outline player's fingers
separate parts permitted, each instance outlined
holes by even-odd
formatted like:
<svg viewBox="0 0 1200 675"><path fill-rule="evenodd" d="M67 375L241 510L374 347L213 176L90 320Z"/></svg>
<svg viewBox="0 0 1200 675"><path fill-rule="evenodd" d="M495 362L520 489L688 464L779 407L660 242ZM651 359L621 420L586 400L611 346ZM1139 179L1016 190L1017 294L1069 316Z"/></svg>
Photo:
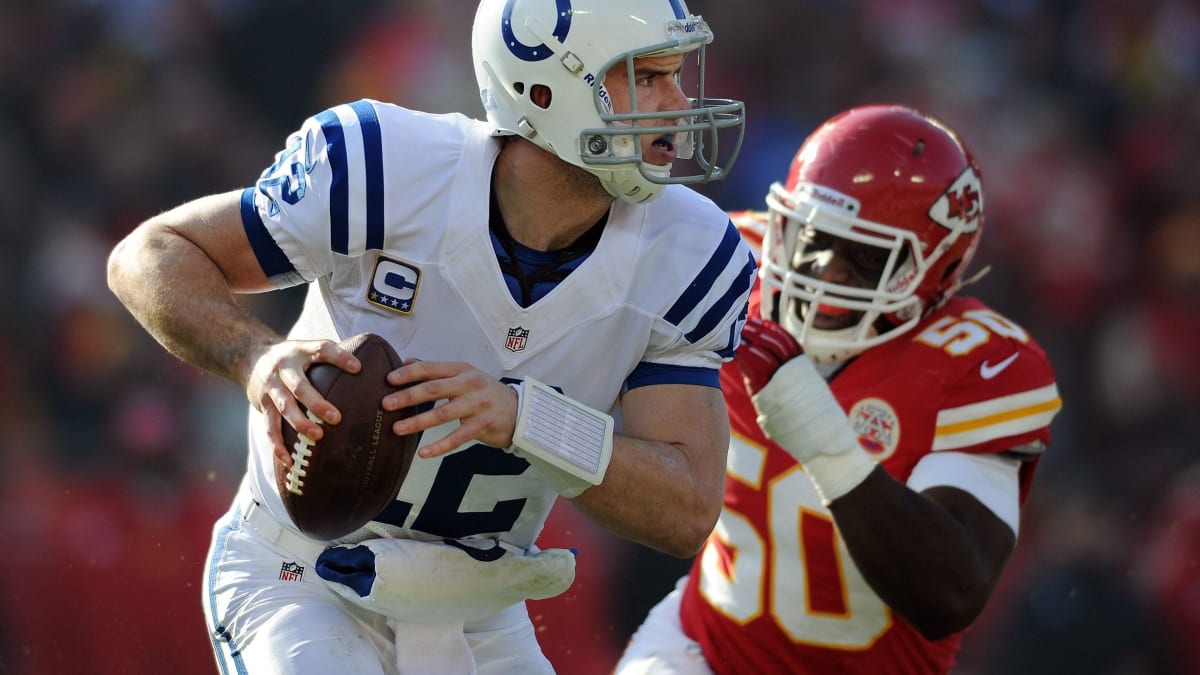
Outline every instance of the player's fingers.
<svg viewBox="0 0 1200 675"><path fill-rule="evenodd" d="M734 362L743 376L747 387L752 394L756 393L766 385L780 365L780 361L771 353L761 347L756 346L741 350L736 354Z"/></svg>
<svg viewBox="0 0 1200 675"><path fill-rule="evenodd" d="M416 405L428 404L447 399L456 399L484 391L490 387L503 387L497 380L464 363L446 362L414 362L391 372L396 378L389 376L389 383L403 387L383 399L383 408L389 411Z"/></svg>
<svg viewBox="0 0 1200 675"><path fill-rule="evenodd" d="M749 316L743 327L741 335L742 339L753 342L763 331L765 320L757 316Z"/></svg>
<svg viewBox="0 0 1200 675"><path fill-rule="evenodd" d="M788 360L801 352L798 344L790 334L782 330L765 332L761 337L761 344L771 351L777 359L781 362Z"/></svg>
<svg viewBox="0 0 1200 675"><path fill-rule="evenodd" d="M362 364L351 351L345 349L336 342L329 340L306 342L305 346L308 351L310 363L322 362L334 365L341 369L351 373L357 373L361 371Z"/></svg>
<svg viewBox="0 0 1200 675"><path fill-rule="evenodd" d="M472 369L471 365L461 362L426 361L411 358L405 360L404 365L390 372L387 378L388 383L394 386L401 386L433 380L452 378L464 371Z"/></svg>
<svg viewBox="0 0 1200 675"><path fill-rule="evenodd" d="M268 387L268 393L278 414L282 416L284 423L290 424L297 432L315 440L319 439L324 435L320 424L310 419L299 403L288 389L281 382L279 386Z"/></svg>
<svg viewBox="0 0 1200 675"><path fill-rule="evenodd" d="M406 435L424 431L454 420L459 419L466 414L464 406L461 402L449 401L443 404L435 406L430 409L398 421L393 424L393 430L398 435Z"/></svg>
<svg viewBox="0 0 1200 675"><path fill-rule="evenodd" d="M446 454L467 443L475 441L498 448L498 443L485 437L488 427L484 419L478 416L460 417L460 425L450 433L436 441L420 448L418 452L423 458L431 458ZM502 445L506 447L511 441L511 435L509 442Z"/></svg>
<svg viewBox="0 0 1200 675"><path fill-rule="evenodd" d="M272 406L264 406L264 414L268 432L268 437L272 447L273 454L276 459L284 463L284 466L290 467L292 463L290 450L285 446L281 430L282 418L278 411Z"/></svg>
<svg viewBox="0 0 1200 675"><path fill-rule="evenodd" d="M291 391L293 396L304 409L311 411L321 419L330 424L340 423L341 415L337 408L320 394L307 377L306 373L296 368L281 368L278 374L284 385Z"/></svg>
<svg viewBox="0 0 1200 675"><path fill-rule="evenodd" d="M452 394L444 380L436 380L429 382L424 382L407 386L403 389L391 393L383 398L381 403L384 411L391 411L414 406L436 402L442 399L451 398Z"/></svg>
<svg viewBox="0 0 1200 675"><path fill-rule="evenodd" d="M418 451L419 456L423 458L435 458L449 453L461 445L469 441L473 438L470 434L462 432L462 427L435 442L421 447Z"/></svg>

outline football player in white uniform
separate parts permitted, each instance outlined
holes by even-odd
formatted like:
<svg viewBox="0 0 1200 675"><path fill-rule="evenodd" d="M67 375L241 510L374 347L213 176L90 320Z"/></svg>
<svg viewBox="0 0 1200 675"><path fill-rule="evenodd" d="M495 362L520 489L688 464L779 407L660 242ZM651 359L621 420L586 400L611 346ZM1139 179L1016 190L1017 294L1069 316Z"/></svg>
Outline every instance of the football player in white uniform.
<svg viewBox="0 0 1200 675"><path fill-rule="evenodd" d="M223 673L549 672L521 598L497 609L513 590L482 575L446 578L476 562L450 556L466 547L536 558L535 541L557 496L566 496L596 522L624 537L681 557L697 552L718 518L729 434L717 372L737 347L754 273L754 258L723 211L685 185L724 177L741 146L742 103L704 97L703 54L713 32L679 0L482 0L473 26L472 49L487 122L460 115L429 115L365 99L308 118L253 187L198 199L147 220L115 247L109 262L109 285L143 326L173 354L244 387L250 403L248 472L229 512L216 524L204 586L206 616ZM294 529L276 491L273 462L290 462L280 424L320 439L321 422L335 425L342 415L305 378L305 367L323 361L353 372L360 366L336 342L363 331L385 336L408 361L388 377L400 389L383 400L388 410L420 404L426 411L396 425L396 434L423 432L422 447L396 500L369 525L338 542L314 542ZM285 339L240 307L235 295L298 285L309 285L303 309ZM615 424L569 448L522 431L517 420L546 413ZM338 563L329 553L367 553L371 581L395 585L357 594L320 572ZM557 460L573 451L604 458L581 470ZM684 64L697 66L696 97L682 91ZM675 157L694 157L692 173L671 172Z"/></svg>

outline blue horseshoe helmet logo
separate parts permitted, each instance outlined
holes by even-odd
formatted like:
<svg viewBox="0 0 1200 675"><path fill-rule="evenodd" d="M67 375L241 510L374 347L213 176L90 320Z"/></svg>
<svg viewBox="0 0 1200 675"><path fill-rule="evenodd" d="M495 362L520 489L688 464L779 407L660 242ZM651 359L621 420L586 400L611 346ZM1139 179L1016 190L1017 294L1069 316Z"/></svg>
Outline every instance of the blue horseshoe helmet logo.
<svg viewBox="0 0 1200 675"><path fill-rule="evenodd" d="M519 59L530 62L536 62L548 58L552 52L544 43L534 46L527 45L517 40L512 27L512 11L516 0L507 0L503 12L501 29L504 42L509 51ZM557 22L552 34L556 38L561 42L565 40L570 30L572 19L572 11L571 0L556 0Z"/></svg>

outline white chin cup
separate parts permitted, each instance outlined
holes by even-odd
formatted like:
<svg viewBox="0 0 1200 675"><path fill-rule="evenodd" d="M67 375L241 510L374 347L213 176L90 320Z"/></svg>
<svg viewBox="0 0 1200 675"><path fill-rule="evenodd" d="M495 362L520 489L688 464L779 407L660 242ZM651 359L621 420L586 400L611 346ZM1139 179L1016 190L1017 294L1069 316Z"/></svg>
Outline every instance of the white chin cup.
<svg viewBox="0 0 1200 675"><path fill-rule="evenodd" d="M866 347L853 345L854 339L859 327L859 322L845 328L833 330L823 330L810 327L805 331L804 323L793 309L793 303L800 303L797 299L785 298L779 310L781 326L795 337L804 349L804 353L816 364L825 365L842 363L864 351ZM868 332L868 336L874 336L876 330L872 327Z"/></svg>
<svg viewBox="0 0 1200 675"><path fill-rule="evenodd" d="M658 197L666 185L651 181L643 175L642 170L655 176L664 178L670 175L670 166L653 165L642 162L640 171L638 165L631 165L609 168L586 167L588 171L596 175L607 192L614 197L630 203L647 203Z"/></svg>

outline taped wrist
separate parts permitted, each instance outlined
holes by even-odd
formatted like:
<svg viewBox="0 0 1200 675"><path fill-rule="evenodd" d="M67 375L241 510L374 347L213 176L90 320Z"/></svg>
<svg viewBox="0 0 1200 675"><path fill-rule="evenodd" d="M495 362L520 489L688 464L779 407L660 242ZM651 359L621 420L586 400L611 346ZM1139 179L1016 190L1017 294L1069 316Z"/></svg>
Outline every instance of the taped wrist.
<svg viewBox="0 0 1200 675"><path fill-rule="evenodd" d="M757 420L766 435L803 463L816 454L838 454L857 446L857 439L843 410L809 358L802 356L791 359L779 368L769 382L751 399L758 414Z"/></svg>
<svg viewBox="0 0 1200 675"><path fill-rule="evenodd" d="M784 364L761 391L752 399L758 414L757 421L768 437L804 465L826 504L848 492L864 480L876 464L862 448L845 413L809 358L797 357Z"/></svg>
<svg viewBox="0 0 1200 675"><path fill-rule="evenodd" d="M614 423L612 417L571 398L532 378L526 378L519 384L508 384L518 393L518 415L512 443L506 450L524 458L536 467L563 497L574 498L589 488L602 482L611 459Z"/></svg>
<svg viewBox="0 0 1200 675"><path fill-rule="evenodd" d="M829 506L831 502L846 494L863 482L876 466L874 461L860 446L849 451L834 455L815 455L804 466L822 499L825 506Z"/></svg>

